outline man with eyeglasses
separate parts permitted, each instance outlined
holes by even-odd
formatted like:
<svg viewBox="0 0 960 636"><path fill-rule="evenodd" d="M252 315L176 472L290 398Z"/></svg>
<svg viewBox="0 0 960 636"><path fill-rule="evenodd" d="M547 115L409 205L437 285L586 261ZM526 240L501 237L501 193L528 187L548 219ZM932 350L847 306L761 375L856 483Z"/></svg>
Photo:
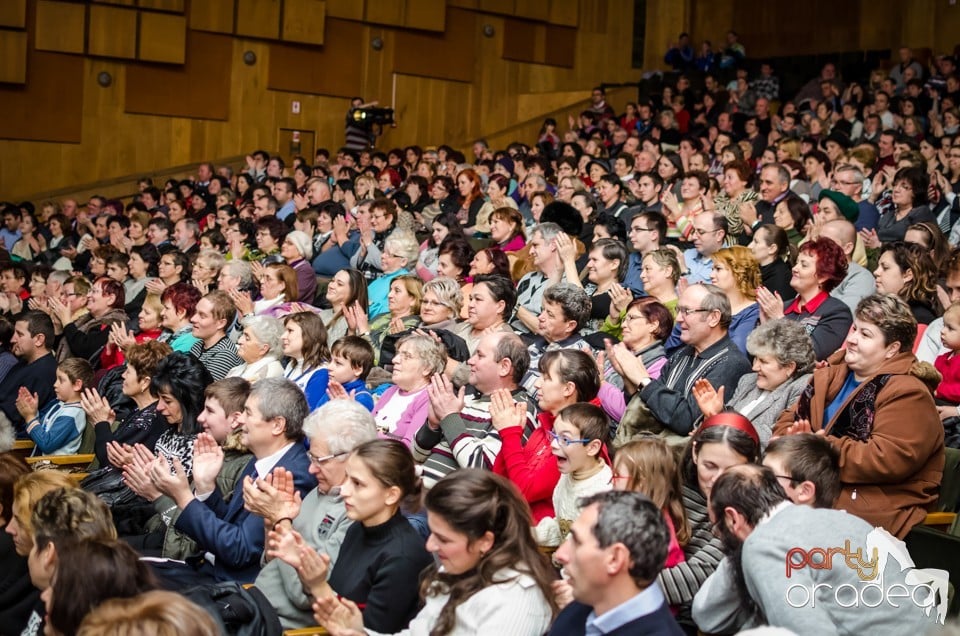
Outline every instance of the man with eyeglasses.
<svg viewBox="0 0 960 636"><path fill-rule="evenodd" d="M750 372L751 364L727 334L732 317L730 301L724 292L712 284L695 284L688 287L680 296L677 309L677 323L680 327L680 340L684 345L670 356L658 379L651 378L642 361L622 344L607 346L607 355L624 379L641 388L638 395L657 420L673 433L680 436L687 436L702 415L692 392L693 384L702 377L719 391L722 385L726 396L732 396L740 377ZM628 401L636 396L625 395Z"/></svg>
<svg viewBox="0 0 960 636"><path fill-rule="evenodd" d="M661 243L666 235L667 222L663 214L657 211L643 211L632 218L628 235L633 252L629 256L627 270L621 285L637 295L645 294L643 283L641 279L643 257L647 254L660 248Z"/></svg>
<svg viewBox="0 0 960 636"><path fill-rule="evenodd" d="M681 267L686 266L684 277L689 284L710 282L713 268L712 257L718 250L724 247L728 231L728 220L724 214L714 211L700 214L694 217L692 238L694 246L684 251L681 261Z"/></svg>
<svg viewBox="0 0 960 636"><path fill-rule="evenodd" d="M303 428L311 447L307 453L311 463L309 471L316 479L316 487L305 496L301 506L288 501L289 488L287 479L282 485L259 482L256 488L251 484L244 488L244 502L253 512L263 518L265 531L274 530L284 535L292 529L300 533L305 543L331 558L330 568L336 562L343 539L352 522L347 516L340 489L347 478L345 468L349 453L359 445L376 438L374 419L367 409L352 400L332 400L304 419ZM255 585L271 602L284 629L295 629L315 625L311 607L312 600L304 590L297 571L279 559L270 559L256 578Z"/></svg>
<svg viewBox="0 0 960 636"><path fill-rule="evenodd" d="M851 198L859 204L859 216L855 224L857 231L865 229L870 230L875 230L879 219L879 212L876 206L862 197L864 184L864 173L857 167L850 164L841 164L835 168L832 180L832 189Z"/></svg>

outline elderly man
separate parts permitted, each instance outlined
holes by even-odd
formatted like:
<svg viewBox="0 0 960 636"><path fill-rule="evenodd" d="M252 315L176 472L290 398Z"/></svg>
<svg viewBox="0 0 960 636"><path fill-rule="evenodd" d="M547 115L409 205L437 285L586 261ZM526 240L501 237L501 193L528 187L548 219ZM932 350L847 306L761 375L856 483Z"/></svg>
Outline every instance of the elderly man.
<svg viewBox="0 0 960 636"><path fill-rule="evenodd" d="M331 558L331 566L336 561L343 538L351 522L347 516L340 488L347 478L345 468L347 457L354 448L365 442L376 438L375 420L366 408L352 400L332 400L305 418L303 425L304 433L311 444L307 454L310 460L309 473L315 477L316 487L299 502L294 496L294 485L285 472L274 471L273 479L247 482L243 492L245 506L263 519L264 533L273 530L285 535L291 528L301 535L307 544ZM268 559L264 556L265 564L254 584L268 598L275 609L284 629L297 629L315 624L312 612L313 599L305 592L297 571L281 559Z"/></svg>
<svg viewBox="0 0 960 636"><path fill-rule="evenodd" d="M649 499L638 493L622 491L611 491L592 495L584 500L580 515L572 525L567 539L557 550L553 558L563 566L574 600L559 614L549 634L559 636L598 634L630 636L656 635L663 636L684 634L671 613L656 579L665 562L670 536L663 514Z"/></svg>
<svg viewBox="0 0 960 636"><path fill-rule="evenodd" d="M924 634L935 624L937 609L927 614L935 600L927 597L927 586L934 577L915 569L905 546L858 517L835 510L791 504L771 468L741 464L720 474L711 490L710 515L732 561L733 580L740 597L736 604L744 609L740 620L756 611L769 626L786 628L798 634L864 634L889 625L884 631L901 634ZM736 630L735 624L716 630L719 625L700 615L710 631ZM941 591L945 598L947 582L943 579Z"/></svg>
<svg viewBox="0 0 960 636"><path fill-rule="evenodd" d="M848 164L836 166L832 179L831 188L849 197L858 203L859 213L855 226L858 232L864 229L872 230L876 228L879 217L879 211L875 205L862 197L864 181L864 175L858 167Z"/></svg>
<svg viewBox="0 0 960 636"><path fill-rule="evenodd" d="M173 567L174 577L181 579L253 582L257 575L264 550L265 529L263 520L244 508L244 486L266 478L276 469L284 469L283 475L292 482L291 490L303 496L311 489L310 461L303 444L303 422L308 412L306 400L301 390L291 381L280 377L261 380L254 385L239 418L241 442L253 455L237 483L228 503L216 487L216 479L223 465L223 450L209 433L202 433L194 444L192 489L178 460L174 460L173 473L166 457L158 457L151 466L150 475L160 492L172 498L181 512L173 526L196 541L201 549L213 555L213 564L208 560L189 576Z"/></svg>
<svg viewBox="0 0 960 636"><path fill-rule="evenodd" d="M722 290L713 285L696 284L688 287L681 295L677 309L677 322L680 326L680 340L684 345L670 356L658 379L652 379L641 361L622 344L607 347L607 357L624 379L641 388L640 397L657 420L676 435L687 436L702 413L692 393L693 384L700 378L705 378L719 391L720 385L725 386L725 395L732 395L741 376L750 372L750 363L729 336L728 331L731 320L731 308L729 300Z"/></svg>
<svg viewBox="0 0 960 636"><path fill-rule="evenodd" d="M790 194L790 185L791 177L789 171L782 165L777 163L765 165L761 171L759 191L761 200L757 202L755 206L758 218L755 222L753 219L744 219L745 228L750 224L750 235L758 224L774 224L774 212L777 205Z"/></svg>
<svg viewBox="0 0 960 636"><path fill-rule="evenodd" d="M529 367L529 354L522 340L515 333L495 332L483 336L467 363L470 369L469 386L455 392L451 383L444 377L437 375L429 388L430 408L427 423L416 433L412 449L414 458L423 465L423 478L426 486L430 487L445 476L459 468L480 468L491 469L502 444L498 431L492 427L489 413L491 397L496 390L504 389L510 392L515 402L527 404L527 422L523 435L524 442L536 426L537 403L520 385Z"/></svg>
<svg viewBox="0 0 960 636"><path fill-rule="evenodd" d="M557 238L563 231L560 226L554 223L543 223L534 227L530 234L529 253L536 270L523 276L517 284L517 301L516 318L511 322L511 326L520 333L528 334L539 329L539 316L542 310L542 301L544 292L551 285L564 280L564 269L557 246Z"/></svg>

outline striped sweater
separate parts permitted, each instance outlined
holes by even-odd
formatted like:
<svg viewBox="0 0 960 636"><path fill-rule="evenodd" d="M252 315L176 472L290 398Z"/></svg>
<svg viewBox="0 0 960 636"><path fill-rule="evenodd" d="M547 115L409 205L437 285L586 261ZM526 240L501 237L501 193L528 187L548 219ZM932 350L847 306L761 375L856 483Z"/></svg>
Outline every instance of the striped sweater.
<svg viewBox="0 0 960 636"><path fill-rule="evenodd" d="M490 397L476 393L466 397L464 406L460 413L450 414L441 420L439 430L433 430L428 423L424 424L415 435L412 447L413 456L417 462L423 464L423 483L428 489L448 474L460 468L476 468L491 469L502 444L499 432L492 427L489 411ZM523 389L517 389L512 393L514 400L527 402L527 421L522 437L524 444L537 426L536 417L538 410L536 403Z"/></svg>

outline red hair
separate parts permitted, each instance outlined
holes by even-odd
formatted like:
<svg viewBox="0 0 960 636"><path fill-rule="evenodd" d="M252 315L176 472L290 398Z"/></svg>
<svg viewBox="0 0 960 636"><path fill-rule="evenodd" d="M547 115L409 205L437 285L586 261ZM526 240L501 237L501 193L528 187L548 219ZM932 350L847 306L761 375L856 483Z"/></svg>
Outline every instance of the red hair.
<svg viewBox="0 0 960 636"><path fill-rule="evenodd" d="M481 184L481 180L478 174L472 168L466 168L457 175L457 182L463 176L467 177L471 182L473 187L470 193L462 202L465 205L467 205L476 199L482 197ZM459 182L456 186L459 187Z"/></svg>
<svg viewBox="0 0 960 636"><path fill-rule="evenodd" d="M810 254L816 257L815 267L817 279L824 278L821 288L828 293L843 281L848 272L848 261L843 249L835 242L825 237L821 237L801 245L799 250L800 254Z"/></svg>

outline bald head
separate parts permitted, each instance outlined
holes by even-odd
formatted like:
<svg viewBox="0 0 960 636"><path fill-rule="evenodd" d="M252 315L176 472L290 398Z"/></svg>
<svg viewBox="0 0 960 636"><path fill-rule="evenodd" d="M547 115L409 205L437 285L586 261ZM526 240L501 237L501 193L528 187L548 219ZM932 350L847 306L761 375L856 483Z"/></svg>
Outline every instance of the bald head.
<svg viewBox="0 0 960 636"><path fill-rule="evenodd" d="M856 238L856 230L854 225L845 219L835 219L824 224L821 230L821 236L828 238L842 247L849 262L855 248Z"/></svg>

